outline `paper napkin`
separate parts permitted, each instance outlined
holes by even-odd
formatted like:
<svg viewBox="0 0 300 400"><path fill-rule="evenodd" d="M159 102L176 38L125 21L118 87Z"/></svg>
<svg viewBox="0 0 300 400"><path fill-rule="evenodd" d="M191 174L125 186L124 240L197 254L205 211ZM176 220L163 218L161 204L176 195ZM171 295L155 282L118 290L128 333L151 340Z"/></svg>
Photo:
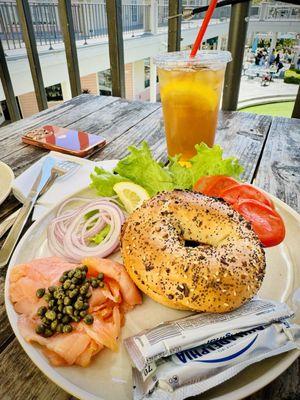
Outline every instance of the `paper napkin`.
<svg viewBox="0 0 300 400"><path fill-rule="evenodd" d="M94 170L95 166L100 166L107 170L112 170L115 166L118 160L108 160L96 162L52 151L31 166L19 176L15 180L12 189L15 196L19 201L23 203L28 195L32 185L39 173L43 163L46 157L50 156L59 161L69 160L78 163L79 167L72 171L56 179L52 187L42 196L38 200L33 213L33 221L44 215L50 208L61 201L66 197L70 196L75 193L86 188L90 183L90 173Z"/></svg>

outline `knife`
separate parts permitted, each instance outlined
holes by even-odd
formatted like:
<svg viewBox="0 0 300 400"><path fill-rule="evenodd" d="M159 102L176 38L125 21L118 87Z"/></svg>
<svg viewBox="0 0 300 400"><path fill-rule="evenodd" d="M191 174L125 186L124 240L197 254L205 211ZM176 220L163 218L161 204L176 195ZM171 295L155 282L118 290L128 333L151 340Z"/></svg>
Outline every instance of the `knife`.
<svg viewBox="0 0 300 400"><path fill-rule="evenodd" d="M51 157L47 157L44 162L42 166L41 170L39 174L31 188L30 192L23 206L20 210L16 219L2 247L0 251L0 267L7 264L12 253L28 218L41 191L48 181L51 176L51 171L55 164L55 159Z"/></svg>

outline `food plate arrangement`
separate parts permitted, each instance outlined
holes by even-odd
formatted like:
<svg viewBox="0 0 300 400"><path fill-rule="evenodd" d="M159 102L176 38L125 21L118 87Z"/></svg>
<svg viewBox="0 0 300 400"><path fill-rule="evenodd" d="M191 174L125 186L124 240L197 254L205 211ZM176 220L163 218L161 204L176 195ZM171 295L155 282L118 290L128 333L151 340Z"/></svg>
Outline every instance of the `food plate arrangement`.
<svg viewBox="0 0 300 400"><path fill-rule="evenodd" d="M39 220L34 223L21 240L14 253L8 269L5 288L5 299L8 316L13 329L23 348L35 364L52 380L68 392L81 399L91 400L102 399L132 399L131 361L122 343L123 339L136 334L145 329L152 328L164 321L172 320L191 315L191 311L178 310L167 307L156 302L144 295L142 304L137 306L126 314L126 322L122 329L117 352L113 352L106 348L93 358L92 362L85 368L73 365L65 367L52 366L39 347L27 342L21 334L18 324L18 317L10 298L10 277L14 266L39 258L53 256L53 249L49 248L47 230L56 216L62 204L58 204ZM296 266L300 263L300 257L297 251L297 241L300 224L300 216L280 200L268 195L284 223L286 230L285 239L279 245L265 249L266 255L266 273L261 287L258 293L258 297L285 302L295 311L295 318L294 322L299 323L300 319L299 308L299 294L297 290L300 285L300 273ZM201 395L202 399L239 399L251 394L265 385L285 370L297 357L299 352L293 351L279 356L267 359L246 369L233 379ZM94 189L88 188L83 191L75 193L69 198L82 198L94 200L99 200L99 196ZM108 257L115 261L122 262L120 251L116 251ZM67 208L71 214L77 202L70 202Z"/></svg>

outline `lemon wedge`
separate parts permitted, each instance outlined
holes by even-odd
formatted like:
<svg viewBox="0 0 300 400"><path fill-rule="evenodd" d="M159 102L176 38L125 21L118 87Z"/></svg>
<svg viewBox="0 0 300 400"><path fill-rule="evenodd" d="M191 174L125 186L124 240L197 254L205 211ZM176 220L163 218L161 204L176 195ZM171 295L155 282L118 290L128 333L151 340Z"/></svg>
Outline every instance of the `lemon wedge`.
<svg viewBox="0 0 300 400"><path fill-rule="evenodd" d="M130 213L132 212L144 202L142 201L148 200L150 197L146 190L141 186L131 182L119 182L113 186L113 190L115 191L122 202L127 212Z"/></svg>

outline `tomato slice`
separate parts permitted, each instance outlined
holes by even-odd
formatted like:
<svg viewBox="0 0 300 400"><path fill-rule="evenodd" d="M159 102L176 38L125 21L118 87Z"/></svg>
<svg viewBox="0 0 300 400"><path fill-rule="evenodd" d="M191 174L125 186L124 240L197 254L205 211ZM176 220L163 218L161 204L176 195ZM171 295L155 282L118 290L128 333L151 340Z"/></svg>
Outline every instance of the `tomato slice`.
<svg viewBox="0 0 300 400"><path fill-rule="evenodd" d="M231 177L220 175L216 175L218 176L204 176L199 179L195 184L193 189L198 192L200 192L208 196L217 197L221 197L220 194L225 190L229 188L238 184L238 181Z"/></svg>
<svg viewBox="0 0 300 400"><path fill-rule="evenodd" d="M234 204L233 208L242 215L245 219L251 223L253 229L259 238L262 243L265 247L269 247L277 245L283 241L285 236L285 228L284 223L282 219L278 213L272 208L258 201L253 199L247 200L241 200Z"/></svg>
<svg viewBox="0 0 300 400"><path fill-rule="evenodd" d="M268 206L268 207L275 208L270 198L261 191L250 184L245 183L243 184L239 184L231 187L224 190L220 195L226 202L230 204L234 204L241 200L245 200L249 199L256 200Z"/></svg>

